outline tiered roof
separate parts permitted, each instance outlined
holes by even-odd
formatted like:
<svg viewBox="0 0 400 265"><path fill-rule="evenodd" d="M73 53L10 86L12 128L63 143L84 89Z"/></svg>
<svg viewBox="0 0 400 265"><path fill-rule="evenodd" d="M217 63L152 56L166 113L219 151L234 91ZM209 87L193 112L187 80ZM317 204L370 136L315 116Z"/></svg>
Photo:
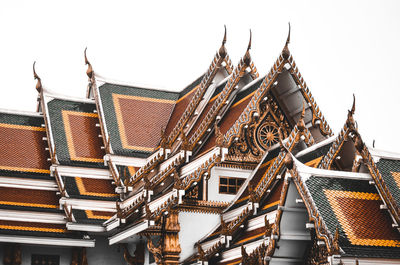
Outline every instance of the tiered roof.
<svg viewBox="0 0 400 265"><path fill-rule="evenodd" d="M18 241L45 237L62 238L81 246L93 246L93 241L81 238L88 232L108 235L110 244L132 242L142 242L139 237L146 236L148 249L158 262L177 263L181 254L180 240L190 240L180 236L179 213L192 213L220 216L214 228L204 235L196 235L195 250L180 260L186 264L208 261L213 264L285 264L289 262L297 264L331 263L376 258L392 259L400 257L400 236L397 228L400 221L400 155L390 154L367 147L363 142L354 120L355 103L350 111L342 131L335 137L316 103L289 50L290 30L285 46L268 74L260 78L250 55L251 42L237 66L233 67L225 47L226 31L222 44L206 72L180 93L120 84L99 79L85 55L89 83L86 100L56 94L44 88L38 75L34 72L39 93L38 114L25 114L0 111L0 140L4 147L0 155L0 241L7 241L11 234ZM218 170L232 170L249 175L232 201L213 201L208 199L207 186ZM125 257L130 262L136 261L125 248Z"/></svg>

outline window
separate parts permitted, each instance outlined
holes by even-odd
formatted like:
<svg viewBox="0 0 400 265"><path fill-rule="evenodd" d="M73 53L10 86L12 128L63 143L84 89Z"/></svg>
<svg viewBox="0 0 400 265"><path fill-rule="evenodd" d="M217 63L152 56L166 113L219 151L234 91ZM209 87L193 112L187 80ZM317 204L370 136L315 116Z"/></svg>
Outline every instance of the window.
<svg viewBox="0 0 400 265"><path fill-rule="evenodd" d="M31 264L34 265L59 265L60 263L60 256L56 255L48 255L32 254L31 259Z"/></svg>
<svg viewBox="0 0 400 265"><path fill-rule="evenodd" d="M220 177L219 182L219 193L226 194L237 194L238 191L242 185L245 180L244 178L223 177Z"/></svg>

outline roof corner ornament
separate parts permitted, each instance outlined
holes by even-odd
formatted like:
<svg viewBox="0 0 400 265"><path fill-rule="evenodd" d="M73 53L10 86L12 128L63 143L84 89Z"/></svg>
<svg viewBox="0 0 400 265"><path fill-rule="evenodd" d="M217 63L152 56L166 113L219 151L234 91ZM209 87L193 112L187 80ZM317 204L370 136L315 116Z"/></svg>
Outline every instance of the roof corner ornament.
<svg viewBox="0 0 400 265"><path fill-rule="evenodd" d="M225 30L224 31L224 35L221 47L220 48L218 54L222 57L224 58L226 56L227 52L225 47L227 32L226 25L224 25Z"/></svg>
<svg viewBox="0 0 400 265"><path fill-rule="evenodd" d="M272 233L272 223L271 225L268 219L266 214L264 220L265 224L265 235L266 237L270 237Z"/></svg>
<svg viewBox="0 0 400 265"><path fill-rule="evenodd" d="M170 147L170 143L169 145L167 137L166 135L165 128L161 128L161 136L160 147L165 149L169 149Z"/></svg>
<svg viewBox="0 0 400 265"><path fill-rule="evenodd" d="M353 102L351 110L348 110L348 114L347 121L346 120L347 125L351 131L357 131L357 126L353 117L353 116L355 112L355 96L353 93Z"/></svg>
<svg viewBox="0 0 400 265"><path fill-rule="evenodd" d="M247 187L249 195L249 198L250 202L255 203L257 203L258 199L257 201L257 196L255 192L254 186L249 182L248 186Z"/></svg>
<svg viewBox="0 0 400 265"><path fill-rule="evenodd" d="M220 214L221 230L221 234L223 235L227 235L228 231L228 226L225 221L224 222L223 216L224 215Z"/></svg>
<svg viewBox="0 0 400 265"><path fill-rule="evenodd" d="M37 93L41 93L43 91L42 82L41 84L41 79L37 74L35 68L36 60L33 64L33 68L34 80L37 80L36 89L39 92Z"/></svg>
<svg viewBox="0 0 400 265"><path fill-rule="evenodd" d="M332 244L332 254L340 254L339 237L339 226L336 226L336 228Z"/></svg>
<svg viewBox="0 0 400 265"><path fill-rule="evenodd" d="M243 244L241 244L241 252L242 260L242 264L247 264L247 263L249 259L249 257Z"/></svg>
<svg viewBox="0 0 400 265"><path fill-rule="evenodd" d="M87 74L89 83L88 84L86 96L88 98L93 98L94 96L94 91L93 93L94 88L93 87L95 83L95 77L93 69L91 64L87 58L87 53L86 55L87 50L87 46L84 51L84 53L85 65L89 65L88 66L86 73Z"/></svg>
<svg viewBox="0 0 400 265"><path fill-rule="evenodd" d="M181 149L186 151L190 151L190 147L189 142L186 135L183 131L182 129L181 136Z"/></svg>
<svg viewBox="0 0 400 265"><path fill-rule="evenodd" d="M199 258L201 261L205 260L205 257L206 255L202 247L201 246L201 245L198 241L196 244L197 246Z"/></svg>
<svg viewBox="0 0 400 265"><path fill-rule="evenodd" d="M87 50L87 46L84 51L84 53L85 65L89 65L88 66L86 73L89 79L89 81L92 81L93 75L94 77L94 72L91 64L87 58L87 53L86 55Z"/></svg>
<svg viewBox="0 0 400 265"><path fill-rule="evenodd" d="M252 32L250 28L250 37L249 42L244 58L243 57L244 62L246 65L250 65L251 59L250 52L249 52L251 48L252 40Z"/></svg>
<svg viewBox="0 0 400 265"><path fill-rule="evenodd" d="M290 42L291 28L290 22L287 24L289 25L289 29L287 39L283 50L282 53L283 58L287 60L290 56L290 52L288 46Z"/></svg>

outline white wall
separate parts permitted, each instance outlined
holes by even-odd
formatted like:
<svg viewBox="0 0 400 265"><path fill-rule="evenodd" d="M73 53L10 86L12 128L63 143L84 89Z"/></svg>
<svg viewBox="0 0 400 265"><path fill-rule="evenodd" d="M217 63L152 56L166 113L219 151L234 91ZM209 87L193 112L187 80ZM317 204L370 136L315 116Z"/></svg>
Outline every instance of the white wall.
<svg viewBox="0 0 400 265"><path fill-rule="evenodd" d="M253 171L249 170L245 170L226 168L218 167L214 167L211 171L211 176L209 180L208 181L208 200L211 201L218 201L229 202L233 200L235 196L236 195L224 194L220 194L219 191L219 177L222 176L228 177L243 178L247 179L251 173Z"/></svg>
<svg viewBox="0 0 400 265"><path fill-rule="evenodd" d="M179 220L180 226L179 239L181 248L180 261L182 261L192 255L196 249L194 245L198 241L211 231L220 221L220 218L218 214L211 214L188 212L179 212Z"/></svg>
<svg viewBox="0 0 400 265"><path fill-rule="evenodd" d="M109 264L117 265L121 264L122 265L126 264L123 257L123 249L116 245L109 245L108 239L105 237L96 237L96 248L87 248L87 257L89 265L111 265Z"/></svg>

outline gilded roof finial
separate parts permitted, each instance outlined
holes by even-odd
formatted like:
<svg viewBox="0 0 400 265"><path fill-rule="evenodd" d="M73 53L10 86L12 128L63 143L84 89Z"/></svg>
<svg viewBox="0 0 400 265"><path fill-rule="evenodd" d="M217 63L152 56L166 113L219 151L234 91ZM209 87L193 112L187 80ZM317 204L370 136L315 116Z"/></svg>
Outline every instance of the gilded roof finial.
<svg viewBox="0 0 400 265"><path fill-rule="evenodd" d="M287 47L290 42L291 27L290 22L288 22L289 28L288 34L286 42L285 46L286 45Z"/></svg>
<svg viewBox="0 0 400 265"><path fill-rule="evenodd" d="M245 64L248 65L249 65L251 60L250 56L250 52L248 51L251 49L252 37L252 33L250 28L250 37L249 42L246 53L245 54L244 59L243 59Z"/></svg>
<svg viewBox="0 0 400 265"><path fill-rule="evenodd" d="M247 50L248 52L251 48L252 40L252 32L250 28L250 37L248 46Z"/></svg>
<svg viewBox="0 0 400 265"><path fill-rule="evenodd" d="M353 93L353 102L351 112L352 115L354 115L355 111L355 96Z"/></svg>
<svg viewBox="0 0 400 265"><path fill-rule="evenodd" d="M94 71L93 70L91 63L88 61L86 53L87 49L87 46L84 51L85 65L88 65L88 69L87 69L86 73L90 80L91 79L92 79Z"/></svg>
<svg viewBox="0 0 400 265"><path fill-rule="evenodd" d="M351 110L348 110L348 115L346 123L350 130L355 131L357 128L356 124L354 120L353 116L355 112L355 96L353 93L353 102Z"/></svg>
<svg viewBox="0 0 400 265"><path fill-rule="evenodd" d="M224 30L224 35L221 47L220 46L219 52L218 52L221 57L225 57L227 53L225 46L227 33L226 26L227 25L224 25L225 31Z"/></svg>
<svg viewBox="0 0 400 265"><path fill-rule="evenodd" d="M287 38L284 49L283 48L282 55L284 59L288 59L290 55L290 51L289 50L288 45L290 42L291 26L289 21L288 25L289 23L289 29Z"/></svg>
<svg viewBox="0 0 400 265"><path fill-rule="evenodd" d="M35 70L35 68L36 60L33 64L33 67L34 79L37 80L36 89L38 92L38 93L42 93L41 92L43 88L42 87L41 79L37 74Z"/></svg>
<svg viewBox="0 0 400 265"><path fill-rule="evenodd" d="M224 25L224 37L222 43L222 45L225 45L226 41L227 32L226 25Z"/></svg>

